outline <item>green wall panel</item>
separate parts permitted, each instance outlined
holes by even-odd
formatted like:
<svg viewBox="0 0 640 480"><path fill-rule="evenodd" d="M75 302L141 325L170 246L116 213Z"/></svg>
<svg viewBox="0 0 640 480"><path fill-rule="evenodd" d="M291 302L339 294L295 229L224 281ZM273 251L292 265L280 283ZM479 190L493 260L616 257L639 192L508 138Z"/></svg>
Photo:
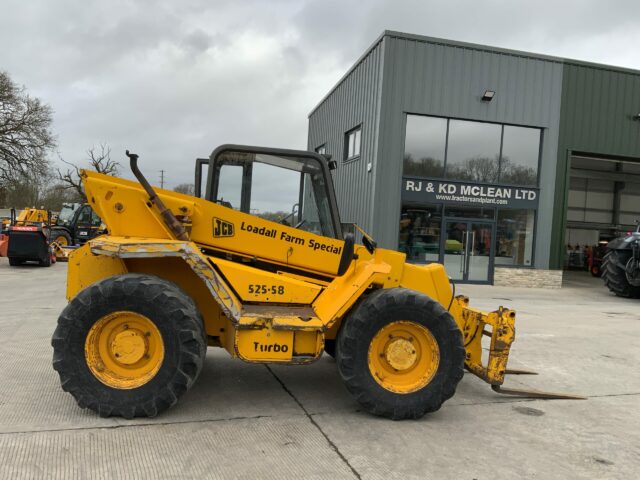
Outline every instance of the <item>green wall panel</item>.
<svg viewBox="0 0 640 480"><path fill-rule="evenodd" d="M560 121L554 214L550 259L550 268L562 268L564 253L564 240L566 220L566 208L568 189L569 151L606 156L616 156L640 159L640 122L631 118L640 112L640 72L620 69L610 69L600 66L567 62L564 64Z"/></svg>

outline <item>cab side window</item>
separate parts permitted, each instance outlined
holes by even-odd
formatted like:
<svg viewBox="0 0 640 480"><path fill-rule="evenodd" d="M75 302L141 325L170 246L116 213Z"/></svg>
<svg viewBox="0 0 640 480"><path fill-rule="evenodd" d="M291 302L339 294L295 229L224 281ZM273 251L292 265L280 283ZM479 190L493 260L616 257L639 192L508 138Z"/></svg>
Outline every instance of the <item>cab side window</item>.
<svg viewBox="0 0 640 480"><path fill-rule="evenodd" d="M101 218L92 210L91 211L91 225L94 226L98 227L99 226L102 224Z"/></svg>
<svg viewBox="0 0 640 480"><path fill-rule="evenodd" d="M251 189L250 213L265 219L278 222L290 226L295 226L297 220L300 191L300 173L276 166L255 162L253 166Z"/></svg>
<svg viewBox="0 0 640 480"><path fill-rule="evenodd" d="M77 223L80 224L85 225L89 225L91 224L92 214L92 210L88 207L83 207L80 213L79 214Z"/></svg>

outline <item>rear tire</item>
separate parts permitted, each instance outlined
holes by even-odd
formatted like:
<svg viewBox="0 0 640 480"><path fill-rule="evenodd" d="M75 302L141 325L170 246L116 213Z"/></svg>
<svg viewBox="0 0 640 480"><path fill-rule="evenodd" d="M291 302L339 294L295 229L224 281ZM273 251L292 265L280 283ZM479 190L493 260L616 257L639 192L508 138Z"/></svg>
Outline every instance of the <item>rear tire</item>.
<svg viewBox="0 0 640 480"><path fill-rule="evenodd" d="M631 250L625 251L611 250L605 254L602 266L602 277L607 288L617 296L628 298L640 298L640 287L635 287L628 282L625 271L625 267L631 255Z"/></svg>
<svg viewBox="0 0 640 480"><path fill-rule="evenodd" d="M50 250L48 250L45 258L39 261L39 266L46 267L50 267L52 264L52 260L51 255L52 255Z"/></svg>
<svg viewBox="0 0 640 480"><path fill-rule="evenodd" d="M465 352L461 333L452 317L438 302L416 291L399 288L377 290L357 305L345 320L338 335L336 359L340 374L348 390L367 412L396 420L421 418L425 413L438 410L442 403L454 395L457 385L463 376ZM393 330L418 332L418 335L388 334L387 347L391 353L384 354L375 346L380 344L378 338ZM375 365L384 363L388 359L393 368L388 370L388 384L381 380ZM413 360L400 357L396 363L393 354L405 348L414 348ZM419 334L432 343L433 349L417 347ZM437 358L438 359L422 369L421 358ZM394 351L389 346L398 340L403 343ZM407 384L404 375L418 380L412 384Z"/></svg>
<svg viewBox="0 0 640 480"><path fill-rule="evenodd" d="M174 405L180 396L187 392L194 383L201 371L206 351L205 333L202 318L191 298L173 283L151 275L126 274L106 278L81 291L62 312L52 339L54 349L53 366L59 374L63 390L72 394L81 408L88 408L104 416L121 416L127 418L147 416L152 417ZM149 328L137 329L135 321L149 323ZM109 325L117 325L118 317L127 319L123 325L109 329ZM96 345L106 345L107 354L100 350L91 350ZM135 348L144 349L143 353L135 353ZM100 334L108 341L99 342ZM149 369L145 363L155 362ZM104 324L104 329L96 328Z"/></svg>
<svg viewBox="0 0 640 480"><path fill-rule="evenodd" d="M20 266L22 265L24 261L23 260L12 257L9 257L9 265L12 266Z"/></svg>

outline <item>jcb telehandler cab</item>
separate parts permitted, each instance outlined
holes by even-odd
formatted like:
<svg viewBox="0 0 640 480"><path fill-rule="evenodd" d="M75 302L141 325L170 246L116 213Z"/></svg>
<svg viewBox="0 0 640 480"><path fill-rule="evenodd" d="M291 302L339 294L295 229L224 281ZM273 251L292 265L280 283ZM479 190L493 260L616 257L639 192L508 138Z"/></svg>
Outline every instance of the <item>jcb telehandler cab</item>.
<svg viewBox="0 0 640 480"><path fill-rule="evenodd" d="M72 394L80 405L106 416L153 416L171 406L193 385L202 367L207 345L224 348L233 357L255 363L307 364L319 359L325 349L335 354L338 370L348 390L366 411L395 419L416 418L437 409L454 394L465 367L501 392L554 399L560 395L500 389L506 373L522 373L507 370L508 353L514 338L515 312L504 308L488 314L469 307L467 297L455 297L442 264L419 266L405 263L405 254L376 247L375 242L365 234L362 245L355 245L353 234L343 236L327 158L310 152L226 145L215 150L208 161L198 161L196 174L208 163L204 199L152 188L137 167L138 156L127 152L138 183L87 171L81 173L89 202L108 227L109 234L91 240L70 255L67 290L68 305L61 314L52 341L54 349L53 367L58 371L63 389ZM482 363L482 336L489 336L487 361Z"/></svg>
<svg viewBox="0 0 640 480"><path fill-rule="evenodd" d="M89 204L73 203L64 204L52 228L51 235L51 241L62 247L84 243L102 233L102 222L100 218L93 210Z"/></svg>

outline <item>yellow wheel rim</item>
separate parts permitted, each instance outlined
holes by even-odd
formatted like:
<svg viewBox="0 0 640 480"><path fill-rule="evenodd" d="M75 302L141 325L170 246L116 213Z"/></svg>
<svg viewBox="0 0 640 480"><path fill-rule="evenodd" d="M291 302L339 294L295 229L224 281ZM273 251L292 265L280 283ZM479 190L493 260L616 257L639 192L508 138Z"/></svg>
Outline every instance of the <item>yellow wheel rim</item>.
<svg viewBox="0 0 640 480"><path fill-rule="evenodd" d="M58 244L60 246L68 246L68 242L66 237L64 235L60 235L54 239L54 242Z"/></svg>
<svg viewBox="0 0 640 480"><path fill-rule="evenodd" d="M421 325L410 321L396 321L385 326L375 335L370 344L368 354L368 363L371 375L385 389L395 393L406 394L420 390L431 381L438 369L440 357L439 348L436 340L430 331Z"/></svg>
<svg viewBox="0 0 640 480"><path fill-rule="evenodd" d="M85 345L85 357L87 365L94 376L101 382L110 387L118 389L131 389L139 387L150 381L158 373L164 358L164 344L159 330L150 319L140 314L128 311L118 311L104 316L97 321L91 328L86 338Z"/></svg>

